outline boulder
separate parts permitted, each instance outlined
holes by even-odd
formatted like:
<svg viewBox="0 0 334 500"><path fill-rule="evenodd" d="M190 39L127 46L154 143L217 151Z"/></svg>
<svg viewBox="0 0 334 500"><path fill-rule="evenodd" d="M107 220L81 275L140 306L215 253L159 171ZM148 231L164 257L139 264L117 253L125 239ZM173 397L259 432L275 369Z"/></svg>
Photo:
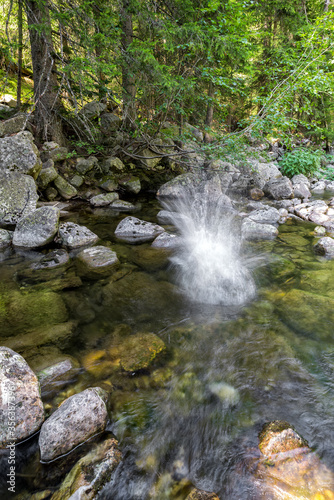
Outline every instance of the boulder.
<svg viewBox="0 0 334 500"><path fill-rule="evenodd" d="M42 461L50 461L69 452L74 448L96 434L104 430L106 425L108 416L107 411L106 404L108 397L107 393L101 388L96 387L87 389L66 399L61 405L43 424L40 432L39 441L40 452Z"/></svg>
<svg viewBox="0 0 334 500"><path fill-rule="evenodd" d="M324 256L331 259L334 258L334 239L330 237L323 237L318 240L318 241L314 246L314 250L316 254Z"/></svg>
<svg viewBox="0 0 334 500"><path fill-rule="evenodd" d="M46 198L50 201L54 201L58 196L58 190L51 186L49 186L46 190L45 194Z"/></svg>
<svg viewBox="0 0 334 500"><path fill-rule="evenodd" d="M141 189L141 185L140 181L138 177L133 176L129 175L131 176L124 177L119 180L119 185L123 188L128 192L132 193L137 194L139 193Z"/></svg>
<svg viewBox="0 0 334 500"><path fill-rule="evenodd" d="M77 266L80 274L93 279L98 279L102 277L111 275L115 271L119 264L119 261L116 253L109 248L102 246L97 246L89 248L83 250L77 254Z"/></svg>
<svg viewBox="0 0 334 500"><path fill-rule="evenodd" d="M150 170L154 170L155 168L160 162L163 156L161 153L161 156L155 152L151 151L151 150L147 148L139 152L140 160L146 167L146 168Z"/></svg>
<svg viewBox="0 0 334 500"><path fill-rule="evenodd" d="M75 187L68 183L64 178L59 175L58 175L56 179L54 180L54 184L58 191L61 196L66 200L68 200L72 198L77 195L77 191Z"/></svg>
<svg viewBox="0 0 334 500"><path fill-rule="evenodd" d="M266 207L266 209L261 209L252 211L248 218L252 220L252 221L264 224L274 224L278 222L280 218L280 214L278 210L276 208L272 207Z"/></svg>
<svg viewBox="0 0 334 500"><path fill-rule="evenodd" d="M0 448L5 448L7 445L15 443L28 437L37 431L44 421L44 409L40 394L38 379L26 362L23 357L7 347L0 347Z"/></svg>
<svg viewBox="0 0 334 500"><path fill-rule="evenodd" d="M131 216L128 216L119 223L115 231L115 236L119 239L126 241L130 243L141 243L147 241L151 241L155 239L155 237L164 232L164 228L156 224L150 223Z"/></svg>
<svg viewBox="0 0 334 500"><path fill-rule="evenodd" d="M84 116L87 120L92 120L99 117L107 108L107 105L103 103L97 101L93 101L84 105L79 112L79 114Z"/></svg>
<svg viewBox="0 0 334 500"><path fill-rule="evenodd" d="M181 241L181 239L177 236L176 235L165 232L163 233L162 233L153 241L152 246L154 248L175 248L180 245Z"/></svg>
<svg viewBox="0 0 334 500"><path fill-rule="evenodd" d="M305 175L301 174L297 174L292 177L291 181L293 185L300 184L304 184L308 187L306 188L310 188L310 182L308 178Z"/></svg>
<svg viewBox="0 0 334 500"><path fill-rule="evenodd" d="M49 366L45 367L36 374L38 378L43 396L47 394L49 395L55 393L55 391L59 392L71 379L73 379L78 372L78 363L72 358L69 357Z"/></svg>
<svg viewBox="0 0 334 500"><path fill-rule="evenodd" d="M57 147L48 151L47 155L43 155L43 157L45 157L55 162L61 162L67 159L69 154L68 148L64 147Z"/></svg>
<svg viewBox="0 0 334 500"><path fill-rule="evenodd" d="M69 181L71 185L75 187L77 189L81 187L84 182L84 180L82 176L76 174L72 177L71 177L70 181Z"/></svg>
<svg viewBox="0 0 334 500"><path fill-rule="evenodd" d="M263 223L259 223L251 220L248 218L243 221L242 226L242 235L244 239L253 241L256 240L265 240L269 239L269 240L274 238L278 235L278 231L276 227L272 225Z"/></svg>
<svg viewBox="0 0 334 500"><path fill-rule="evenodd" d="M121 354L120 361L120 365L122 369L128 372L134 372L143 369L148 368L158 354L165 350L166 347L163 341L153 333L138 333L138 334L128 337L122 344L120 348Z"/></svg>
<svg viewBox="0 0 334 500"><path fill-rule="evenodd" d="M202 132L197 128L186 122L185 122L183 126L185 131L191 134L197 141L202 142L203 142L204 136Z"/></svg>
<svg viewBox="0 0 334 500"><path fill-rule="evenodd" d="M0 139L0 173L13 172L30 175L36 180L42 167L42 163L40 157L39 152L33 141L33 136L28 132L20 132L14 136L13 136Z"/></svg>
<svg viewBox="0 0 334 500"><path fill-rule="evenodd" d="M256 162L252 166L254 182L257 188L263 189L264 186L269 182L273 181L277 179L282 178L282 175L276 163L272 162L271 163L267 163Z"/></svg>
<svg viewBox="0 0 334 500"><path fill-rule="evenodd" d="M109 173L116 171L114 172L121 172L125 170L125 166L124 163L118 158L113 156L106 159L103 165L103 169L106 174Z"/></svg>
<svg viewBox="0 0 334 500"><path fill-rule="evenodd" d="M111 203L110 208L117 210L121 212L131 212L137 210L137 207L131 203L123 200L115 200L115 201Z"/></svg>
<svg viewBox="0 0 334 500"><path fill-rule="evenodd" d="M116 115L113 113L103 113L100 118L100 129L102 133L103 134L107 136L111 134L114 134L121 126L122 122L120 118Z"/></svg>
<svg viewBox="0 0 334 500"><path fill-rule="evenodd" d="M293 187L291 181L286 177L282 177L282 178L267 182L263 188L265 194L276 200L280 200L293 198L294 194Z"/></svg>
<svg viewBox="0 0 334 500"><path fill-rule="evenodd" d="M102 181L99 185L101 188L108 192L112 192L118 189L118 183L115 177L110 177L106 176L106 177L102 179Z"/></svg>
<svg viewBox="0 0 334 500"><path fill-rule="evenodd" d="M12 172L14 173L0 174L0 225L14 225L23 217L33 212L36 208L38 197L35 183L32 177Z"/></svg>
<svg viewBox="0 0 334 500"><path fill-rule="evenodd" d="M162 185L157 192L157 196L163 198L172 198L170 199L181 197L185 195L187 189L192 189L200 183L199 178L194 174L188 173L186 174L182 174L176 177L170 181Z"/></svg>
<svg viewBox="0 0 334 500"><path fill-rule="evenodd" d="M14 231L9 231L4 229L0 229L0 251L1 251L6 248L7 248L12 244L13 232Z"/></svg>
<svg viewBox="0 0 334 500"><path fill-rule="evenodd" d="M15 116L4 121L0 121L0 137L5 137L3 136L15 134L21 131L25 128L27 121L27 115L23 113L22 113L15 115Z"/></svg>
<svg viewBox="0 0 334 500"><path fill-rule="evenodd" d="M110 192L105 194L101 194L94 196L89 200L91 205L94 207L101 207L110 205L110 204L116 200L118 200L119 195L115 192Z"/></svg>
<svg viewBox="0 0 334 500"><path fill-rule="evenodd" d="M38 209L26 216L20 219L16 226L13 237L13 245L18 247L33 248L44 246L52 242L58 230L59 218L59 209L55 207L46 206Z"/></svg>
<svg viewBox="0 0 334 500"><path fill-rule="evenodd" d="M78 248L82 246L87 246L92 245L98 241L99 237L87 228L71 222L60 224L59 228L57 241L64 247L69 249L73 249Z"/></svg>
<svg viewBox="0 0 334 500"><path fill-rule="evenodd" d="M311 193L309 190L309 189L306 184L302 183L296 183L293 185L294 197L296 198L300 198L304 200L306 200L310 198L311 197Z"/></svg>
<svg viewBox="0 0 334 500"><path fill-rule="evenodd" d="M97 157L91 156L88 158L78 158L77 160L76 169L79 174L83 174L84 175L95 167L98 163Z"/></svg>
<svg viewBox="0 0 334 500"><path fill-rule="evenodd" d="M319 181L314 184L313 185L311 189L312 194L323 194L326 188L326 182L321 180L322 181Z"/></svg>
<svg viewBox="0 0 334 500"><path fill-rule="evenodd" d="M91 500L97 497L103 486L111 480L112 474L122 459L122 455L118 447L118 443L114 438L110 438L100 443L95 445L91 451L77 462L67 475L61 485L59 490L52 495L51 500L62 500L66 499L77 500Z"/></svg>
<svg viewBox="0 0 334 500"><path fill-rule="evenodd" d="M49 160L45 163L44 163L37 179L37 183L38 187L42 190L45 190L49 184L55 180L58 176L58 172L57 171L54 167L54 162L51 160Z"/></svg>
<svg viewBox="0 0 334 500"><path fill-rule="evenodd" d="M334 181L329 182L326 186L325 191L330 193L334 193Z"/></svg>

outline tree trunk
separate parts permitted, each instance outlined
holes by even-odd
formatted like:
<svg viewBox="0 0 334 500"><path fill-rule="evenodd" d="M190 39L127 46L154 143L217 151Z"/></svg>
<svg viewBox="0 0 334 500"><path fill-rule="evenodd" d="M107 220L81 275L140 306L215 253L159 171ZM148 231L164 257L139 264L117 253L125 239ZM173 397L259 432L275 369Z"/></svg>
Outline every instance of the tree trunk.
<svg viewBox="0 0 334 500"><path fill-rule="evenodd" d="M211 128L213 119L214 108L213 104L214 92L214 87L211 81L210 80L208 91L208 96L209 100L207 108L205 123L207 127Z"/></svg>
<svg viewBox="0 0 334 500"><path fill-rule="evenodd" d="M122 27L122 36L121 40L122 46L122 55L123 59L122 66L122 76L123 98L123 119L126 125L131 128L135 128L136 109L135 108L135 96L136 94L135 79L132 68L133 64L129 52L129 48L133 40L133 34L132 15L129 10L129 0L123 0L121 9Z"/></svg>
<svg viewBox="0 0 334 500"><path fill-rule="evenodd" d="M17 82L17 109L20 110L21 106L21 97L22 77L22 61L23 45L22 22L22 0L18 0L18 59Z"/></svg>
<svg viewBox="0 0 334 500"><path fill-rule="evenodd" d="M42 141L53 140L60 144L64 144L65 140L62 130L62 123L59 115L60 105L60 99L57 92L58 87L57 82L55 62L53 57L54 53L51 32L51 25L47 0L25 0L25 5L28 22L33 70L35 111L34 114L34 122L36 129L36 137Z"/></svg>

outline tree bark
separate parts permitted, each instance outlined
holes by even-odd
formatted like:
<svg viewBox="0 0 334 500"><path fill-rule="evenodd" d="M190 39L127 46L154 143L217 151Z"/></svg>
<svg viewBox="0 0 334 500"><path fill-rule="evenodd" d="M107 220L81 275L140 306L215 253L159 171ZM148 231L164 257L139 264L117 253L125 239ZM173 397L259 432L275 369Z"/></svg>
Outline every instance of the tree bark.
<svg viewBox="0 0 334 500"><path fill-rule="evenodd" d="M126 125L131 128L135 128L135 120L136 116L135 99L136 92L135 79L132 67L131 56L129 52L129 48L133 40L133 32L132 15L129 8L130 0L123 0L121 9L122 27L122 36L121 40L122 46L122 55L123 59L122 64L122 77L123 99L123 119Z"/></svg>
<svg viewBox="0 0 334 500"><path fill-rule="evenodd" d="M36 129L36 137L41 141L53 140L60 144L64 144L65 141L62 129L62 124L59 112L61 104L58 92L58 88L55 63L54 58L54 52L51 34L51 25L47 0L25 0L25 5L28 22L33 70L35 111L34 114L34 122Z"/></svg>
<svg viewBox="0 0 334 500"><path fill-rule="evenodd" d="M21 106L21 97L22 77L22 63L23 45L22 22L22 0L18 0L18 58L17 81L17 109L20 110Z"/></svg>

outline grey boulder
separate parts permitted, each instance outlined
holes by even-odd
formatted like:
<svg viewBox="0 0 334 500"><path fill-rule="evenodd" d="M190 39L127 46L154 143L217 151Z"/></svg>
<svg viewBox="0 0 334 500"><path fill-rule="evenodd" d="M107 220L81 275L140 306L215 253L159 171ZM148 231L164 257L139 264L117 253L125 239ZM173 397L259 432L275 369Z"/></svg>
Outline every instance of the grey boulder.
<svg viewBox="0 0 334 500"><path fill-rule="evenodd" d="M22 356L7 347L0 347L0 448L5 448L7 444L20 441L28 437L38 430L44 421L44 410L40 395L40 390L38 380L36 376L30 368Z"/></svg>
<svg viewBox="0 0 334 500"><path fill-rule="evenodd" d="M294 197L294 193L292 184L290 180L286 177L282 177L282 178L270 181L264 185L263 190L265 194L276 200L290 199Z"/></svg>
<svg viewBox="0 0 334 500"><path fill-rule="evenodd" d="M23 217L33 212L36 208L38 197L35 183L32 177L27 175L23 175L18 173L13 172L6 174L0 174L0 225L14 225Z"/></svg>
<svg viewBox="0 0 334 500"><path fill-rule="evenodd" d="M119 239L126 241L130 243L139 243L154 240L157 236L165 231L161 226L149 222L143 221L137 218L130 216L128 216L119 223L115 231L115 236Z"/></svg>
<svg viewBox="0 0 334 500"><path fill-rule="evenodd" d="M27 216L20 219L16 226L13 237L13 245L18 247L31 248L42 247L52 242L58 230L59 218L59 209L55 207L45 206L36 210Z"/></svg>
<svg viewBox="0 0 334 500"><path fill-rule="evenodd" d="M113 192L108 192L110 193L96 195L90 199L90 204L95 207L100 207L107 206L114 202L114 201L118 199L119 195L117 193Z"/></svg>
<svg viewBox="0 0 334 500"><path fill-rule="evenodd" d="M96 246L82 250L77 256L77 266L81 274L90 278L98 278L112 274L120 263L115 252L108 248L103 246Z"/></svg>
<svg viewBox="0 0 334 500"><path fill-rule="evenodd" d="M244 239L252 241L272 239L276 237L278 233L278 231L276 227L272 225L255 222L247 218L242 224L242 235Z"/></svg>
<svg viewBox="0 0 334 500"><path fill-rule="evenodd" d="M101 388L96 387L87 389L66 399L61 405L44 423L41 429L39 440L40 453L42 461L50 461L65 454L94 435L104 430L106 425L108 416L106 407L107 397L107 393Z"/></svg>
<svg viewBox="0 0 334 500"><path fill-rule="evenodd" d="M64 248L73 249L79 248L82 246L88 246L93 244L98 241L99 237L94 233L84 226L79 225L71 222L67 222L60 225L59 228L57 242L61 244Z"/></svg>
<svg viewBox="0 0 334 500"><path fill-rule="evenodd" d="M248 218L252 220L252 221L264 224L274 224L278 222L280 218L280 214L278 210L273 207L269 207L265 209L260 209L252 211Z"/></svg>
<svg viewBox="0 0 334 500"><path fill-rule="evenodd" d="M324 256L331 259L334 258L334 239L330 237L322 237L324 238L320 238L318 242L314 245L314 250L316 254Z"/></svg>
<svg viewBox="0 0 334 500"><path fill-rule="evenodd" d="M42 163L40 157L39 152L36 146L33 142L33 136L28 132L21 132L13 136L0 139L0 173L11 172L15 171L24 174L31 175L35 180L37 177L42 167Z"/></svg>

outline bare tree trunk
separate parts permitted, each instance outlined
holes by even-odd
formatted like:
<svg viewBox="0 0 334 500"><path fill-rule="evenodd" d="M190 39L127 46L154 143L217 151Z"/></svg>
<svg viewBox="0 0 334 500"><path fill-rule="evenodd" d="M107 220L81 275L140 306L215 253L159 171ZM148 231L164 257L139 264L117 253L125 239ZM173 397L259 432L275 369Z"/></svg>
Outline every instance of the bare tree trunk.
<svg viewBox="0 0 334 500"><path fill-rule="evenodd" d="M42 141L53 140L62 145L65 141L62 129L62 123L59 116L60 104L60 99L57 92L58 88L54 58L54 53L51 32L51 25L47 0L25 0L25 5L28 22L33 70L35 111L34 120L37 138Z"/></svg>
<svg viewBox="0 0 334 500"><path fill-rule="evenodd" d="M20 110L21 106L21 97L22 77L22 61L23 45L22 22L22 0L18 0L18 59L17 82L17 109Z"/></svg>
<svg viewBox="0 0 334 500"><path fill-rule="evenodd" d="M211 127L212 125L214 109L213 103L214 93L214 87L211 81L210 81L209 85L208 92L209 103L208 103L206 115L205 124L207 127Z"/></svg>
<svg viewBox="0 0 334 500"><path fill-rule="evenodd" d="M329 8L331 1L332 0L325 0L324 8L324 12L327 12Z"/></svg>
<svg viewBox="0 0 334 500"><path fill-rule="evenodd" d="M132 15L129 10L129 0L123 0L121 9L122 27L122 39L121 37L123 62L122 67L123 106L123 119L126 125L134 129L136 116L135 101L136 90L135 83L135 77L131 68L131 57L129 53L129 48L133 40L133 34Z"/></svg>

